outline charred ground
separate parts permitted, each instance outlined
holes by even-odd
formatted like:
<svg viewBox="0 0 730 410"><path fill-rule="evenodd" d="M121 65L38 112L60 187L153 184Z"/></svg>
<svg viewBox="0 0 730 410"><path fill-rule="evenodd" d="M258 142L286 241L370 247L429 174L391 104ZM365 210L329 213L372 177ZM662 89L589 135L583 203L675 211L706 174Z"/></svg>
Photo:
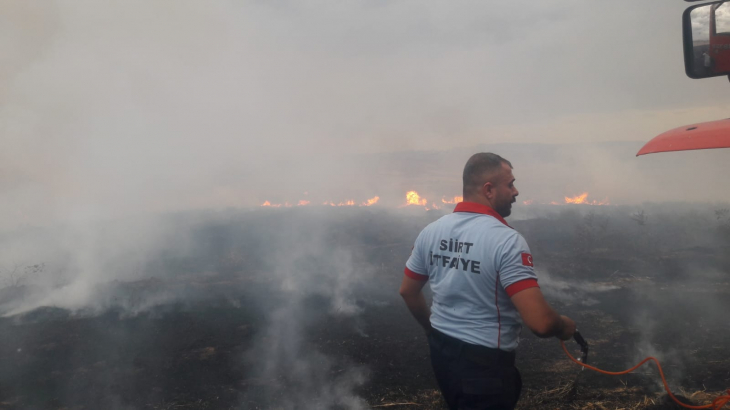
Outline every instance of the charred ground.
<svg viewBox="0 0 730 410"><path fill-rule="evenodd" d="M419 229L442 214L436 213L341 209L330 212L296 209L167 216L169 226L175 226L176 237L148 258L133 279L122 275L93 283L93 297L86 307L33 306L0 320L0 409L174 409L364 408L371 407L443 409L430 368L425 338L396 294L403 266ZM605 369L623 370L649 354L660 358L674 390L699 402L730 385L727 312L730 308L730 223L722 206L648 205L642 208L614 207L545 208L512 223L530 242L543 289L554 307L574 318L591 345L590 362ZM525 331L517 359L525 383L520 408L673 408L663 403L657 375L651 365L625 377L602 376L588 371L580 373L574 398L566 394L578 374L555 340L539 340ZM30 261L27 267L45 263L44 268L5 280L0 299L3 312L17 311L21 303L75 282L68 259ZM101 268L124 273L124 262L115 258L114 267L100 263ZM53 276L65 278L53 286L47 286Z"/></svg>

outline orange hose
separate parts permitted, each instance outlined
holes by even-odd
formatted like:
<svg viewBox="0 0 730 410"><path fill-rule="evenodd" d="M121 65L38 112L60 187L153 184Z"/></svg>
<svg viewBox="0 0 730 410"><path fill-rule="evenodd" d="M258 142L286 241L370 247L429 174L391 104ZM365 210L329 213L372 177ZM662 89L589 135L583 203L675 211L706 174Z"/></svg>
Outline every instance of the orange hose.
<svg viewBox="0 0 730 410"><path fill-rule="evenodd" d="M722 408L725 404L730 403L730 389L728 389L728 395L720 395L709 404L700 406L696 406L685 404L679 401L671 392L665 377L661 366L658 360L653 357L647 357L634 367L624 371L615 372L605 371L581 362L575 359L566 348L565 344L561 341L562 347L569 359L579 365L603 374L612 375L621 375L630 373L650 360L655 362L660 374L665 389L670 398L680 406L690 409L709 409L718 410Z"/></svg>

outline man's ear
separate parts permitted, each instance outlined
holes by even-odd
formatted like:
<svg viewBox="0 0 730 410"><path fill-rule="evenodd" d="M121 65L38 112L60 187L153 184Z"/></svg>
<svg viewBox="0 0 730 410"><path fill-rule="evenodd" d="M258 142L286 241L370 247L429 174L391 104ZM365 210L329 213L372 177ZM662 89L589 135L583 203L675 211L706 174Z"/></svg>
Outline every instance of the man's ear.
<svg viewBox="0 0 730 410"><path fill-rule="evenodd" d="M482 187L481 189L482 193L487 199L491 200L494 194L494 185L490 182L486 182Z"/></svg>

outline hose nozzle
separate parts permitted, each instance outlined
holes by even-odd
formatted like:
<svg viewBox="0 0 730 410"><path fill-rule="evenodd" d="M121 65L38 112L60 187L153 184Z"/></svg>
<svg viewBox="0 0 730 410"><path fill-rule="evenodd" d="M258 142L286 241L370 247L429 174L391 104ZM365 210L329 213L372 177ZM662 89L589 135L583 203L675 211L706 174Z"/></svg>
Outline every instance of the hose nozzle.
<svg viewBox="0 0 730 410"><path fill-rule="evenodd" d="M587 362L589 347L587 342L582 336L578 330L576 330L574 334L574 340L578 343L581 348L581 351L583 354L580 360L582 363L586 364Z"/></svg>

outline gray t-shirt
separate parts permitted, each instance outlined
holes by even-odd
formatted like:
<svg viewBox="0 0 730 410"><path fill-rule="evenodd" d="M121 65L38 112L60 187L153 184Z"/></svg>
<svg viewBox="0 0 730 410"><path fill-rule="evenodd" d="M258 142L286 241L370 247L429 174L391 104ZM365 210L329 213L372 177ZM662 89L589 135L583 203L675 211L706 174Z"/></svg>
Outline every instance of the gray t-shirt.
<svg viewBox="0 0 730 410"><path fill-rule="evenodd" d="M445 216L430 224L419 234L410 257L406 264L406 275L416 280L428 280L433 293L431 321L432 326L443 333L465 342L510 351L516 349L522 322L518 312L509 298L519 291L538 285L529 248L523 237L513 229L493 209L480 204L463 202L458 204L453 213Z"/></svg>

